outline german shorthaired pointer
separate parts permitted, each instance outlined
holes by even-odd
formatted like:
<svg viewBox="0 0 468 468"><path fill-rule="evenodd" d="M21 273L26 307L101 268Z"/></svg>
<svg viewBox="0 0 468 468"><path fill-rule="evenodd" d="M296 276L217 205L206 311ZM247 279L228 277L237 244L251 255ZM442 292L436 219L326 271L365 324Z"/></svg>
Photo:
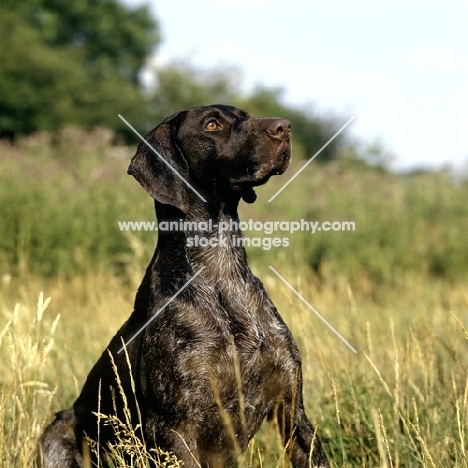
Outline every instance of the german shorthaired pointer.
<svg viewBox="0 0 468 468"><path fill-rule="evenodd" d="M89 440L98 440L102 452L117 437L110 425L99 425L95 413L116 414L124 421L123 400L118 389L110 355L116 364L133 425L146 445L172 452L189 468L231 466L267 417L276 422L294 468L330 467L320 441L306 415L303 404L301 358L293 337L260 282L249 269L244 248L234 244L232 239L242 237L237 210L241 198L251 203L256 197L253 187L263 184L272 176L282 174L288 166L291 155L291 126L287 120L276 118L255 118L232 106L215 105L188 109L167 118L145 137L152 148L141 142L128 170L153 198L159 223L173 221L184 226L182 230L159 229L157 247L135 299L134 311L117 333L89 374L80 395L71 409L58 413L41 438L42 461L46 468L83 467L82 450ZM206 239L202 246L187 241L195 236Z"/></svg>

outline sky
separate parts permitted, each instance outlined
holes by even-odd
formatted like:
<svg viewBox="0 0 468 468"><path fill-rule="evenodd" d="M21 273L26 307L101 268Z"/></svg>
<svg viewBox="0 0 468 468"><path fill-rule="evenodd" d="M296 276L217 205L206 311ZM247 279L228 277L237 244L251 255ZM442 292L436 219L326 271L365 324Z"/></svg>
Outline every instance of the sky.
<svg viewBox="0 0 468 468"><path fill-rule="evenodd" d="M378 142L392 156L394 168L402 170L427 167L435 168L450 165L457 170L468 167L468 0L429 1L331 0L327 1L281 0L162 0L150 2L151 10L160 22L162 41L154 60L161 66L174 60L187 60L195 66L204 68L233 67L238 70L246 91L259 84L283 89L286 103L326 115L335 115L343 124L355 114L355 119L345 131L349 136L370 145ZM124 0L129 5L144 3L139 0Z"/></svg>

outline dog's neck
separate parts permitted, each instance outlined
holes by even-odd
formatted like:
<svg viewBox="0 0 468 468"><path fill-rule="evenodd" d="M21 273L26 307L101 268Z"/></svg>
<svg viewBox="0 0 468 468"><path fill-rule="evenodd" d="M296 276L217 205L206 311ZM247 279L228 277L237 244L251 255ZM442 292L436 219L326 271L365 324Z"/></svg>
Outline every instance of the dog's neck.
<svg viewBox="0 0 468 468"><path fill-rule="evenodd" d="M202 278L209 283L216 283L237 278L247 278L250 273L239 223L238 210L239 197L228 201L222 200L194 204L187 214L170 205L155 203L158 226L158 242L155 254L151 264L153 271L159 271L159 275L164 274L164 269L170 269L172 277L187 279L203 268Z"/></svg>

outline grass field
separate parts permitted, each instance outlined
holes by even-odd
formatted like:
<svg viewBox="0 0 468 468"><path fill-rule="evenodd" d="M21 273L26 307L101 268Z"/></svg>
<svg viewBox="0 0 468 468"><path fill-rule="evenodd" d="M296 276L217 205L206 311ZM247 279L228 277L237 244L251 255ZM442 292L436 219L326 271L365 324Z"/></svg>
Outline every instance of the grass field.
<svg viewBox="0 0 468 468"><path fill-rule="evenodd" d="M267 250L251 248L249 254L254 272L260 277L298 342L303 358L306 409L310 419L316 425L330 459L335 467L467 467L468 391L468 293L465 276L468 271L468 254L463 236L468 225L467 181L454 179L444 172L400 176L361 165L345 158L328 166L312 165L271 205L265 202L287 179L287 174L258 190L259 199L255 205L242 206L241 219L272 220L354 220L357 231L290 235L290 247ZM2 146L0 198L2 221L0 228L0 454L1 467L31 467L40 430L56 410L71 405L93 363L132 309L134 296L155 244L155 233L122 234L117 228L117 220L153 220L151 200L125 172L132 150L110 146L107 133L98 131L90 137L75 129L51 139L46 135L24 140L15 147ZM275 432L266 426L257 434L240 464L246 468L288 466ZM339 339L267 267L272 264L356 350L355 354Z"/></svg>

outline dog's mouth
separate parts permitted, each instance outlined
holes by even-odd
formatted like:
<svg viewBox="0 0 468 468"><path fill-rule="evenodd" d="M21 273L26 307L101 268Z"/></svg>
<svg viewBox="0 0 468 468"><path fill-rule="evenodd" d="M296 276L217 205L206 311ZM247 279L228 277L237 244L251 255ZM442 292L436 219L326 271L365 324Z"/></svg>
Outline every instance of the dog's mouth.
<svg viewBox="0 0 468 468"><path fill-rule="evenodd" d="M231 188L233 191L238 192L246 203L253 203L257 197L253 188L265 184L272 176L281 175L285 172L289 165L291 158L290 150L281 154L276 163L273 167L269 168L265 166L254 175L252 176L246 176L236 180L231 181Z"/></svg>
<svg viewBox="0 0 468 468"><path fill-rule="evenodd" d="M231 187L234 191L241 192L251 188L265 184L272 176L277 175L281 175L282 173L280 169L274 169L268 173L264 176L260 178L254 177L246 177L232 182Z"/></svg>
<svg viewBox="0 0 468 468"><path fill-rule="evenodd" d="M282 152L280 157L279 160L279 166L274 169L272 175L281 175L286 171L289 166L291 159L291 149L288 145L288 149Z"/></svg>

